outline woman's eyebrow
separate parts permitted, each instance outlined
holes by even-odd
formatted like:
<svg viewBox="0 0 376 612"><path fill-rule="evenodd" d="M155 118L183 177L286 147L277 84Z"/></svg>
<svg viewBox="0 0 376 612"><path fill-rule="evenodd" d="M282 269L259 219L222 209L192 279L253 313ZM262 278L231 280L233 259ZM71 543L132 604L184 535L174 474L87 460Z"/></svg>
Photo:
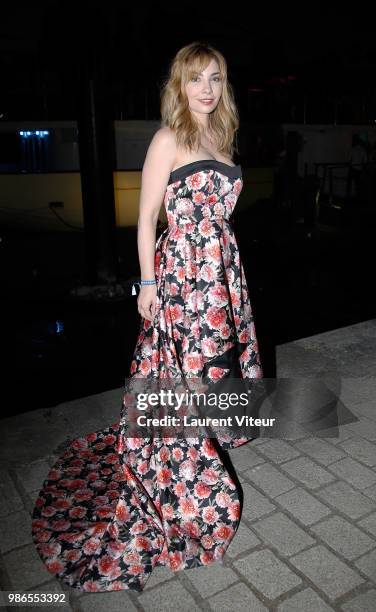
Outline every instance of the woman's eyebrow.
<svg viewBox="0 0 376 612"><path fill-rule="evenodd" d="M216 74L220 74L220 72L218 71L211 73L210 77L211 76L216 75ZM203 75L203 72L200 72L202 73L200 73L198 74Z"/></svg>

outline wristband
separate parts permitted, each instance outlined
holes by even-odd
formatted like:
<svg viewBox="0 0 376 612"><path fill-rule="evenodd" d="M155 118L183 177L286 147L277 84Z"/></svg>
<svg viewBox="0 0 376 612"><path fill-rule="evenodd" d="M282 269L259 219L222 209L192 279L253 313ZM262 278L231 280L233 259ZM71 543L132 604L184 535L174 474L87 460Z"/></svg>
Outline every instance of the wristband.
<svg viewBox="0 0 376 612"><path fill-rule="evenodd" d="M142 280L132 283L132 295L136 295L137 294L136 289L136 285L140 286L139 287L143 285L149 285L156 284L156 280L154 279L152 280Z"/></svg>
<svg viewBox="0 0 376 612"><path fill-rule="evenodd" d="M140 280L140 285L145 285L156 284L156 280L154 279L152 280Z"/></svg>

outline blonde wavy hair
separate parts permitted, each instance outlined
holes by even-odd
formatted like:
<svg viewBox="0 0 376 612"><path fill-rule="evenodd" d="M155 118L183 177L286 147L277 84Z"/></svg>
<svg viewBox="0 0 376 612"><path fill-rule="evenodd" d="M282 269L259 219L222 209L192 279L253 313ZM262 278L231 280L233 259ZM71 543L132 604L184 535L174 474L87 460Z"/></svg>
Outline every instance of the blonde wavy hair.
<svg viewBox="0 0 376 612"><path fill-rule="evenodd" d="M237 142L234 143L235 135L239 127L239 117L232 87L228 80L227 71L227 63L221 52L204 42L193 42L179 50L170 64L168 75L161 88L161 125L170 127L175 133L178 146L191 150L198 150L200 143L200 127L194 115L190 112L188 98L184 87L194 75L200 73L214 58L218 63L223 85L222 95L215 110L209 114L209 128L215 139L219 152L232 157L235 150L238 154Z"/></svg>

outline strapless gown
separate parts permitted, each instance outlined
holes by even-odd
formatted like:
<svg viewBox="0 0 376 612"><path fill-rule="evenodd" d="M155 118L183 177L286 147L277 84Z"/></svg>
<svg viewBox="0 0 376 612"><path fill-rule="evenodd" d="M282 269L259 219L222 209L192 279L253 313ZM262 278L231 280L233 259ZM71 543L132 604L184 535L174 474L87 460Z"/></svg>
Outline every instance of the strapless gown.
<svg viewBox="0 0 376 612"><path fill-rule="evenodd" d="M142 590L154 567L164 565L175 571L211 564L221 559L235 534L240 520L239 490L224 462L226 451L248 442L254 438L220 435L215 438L127 437L127 386L126 382L118 421L105 428L67 442L66 449L50 470L40 490L32 515L32 536L38 553L49 572L70 586L83 591ZM248 289L232 223L231 216L243 186L241 167L213 160L200 160L182 166L171 173L164 197L168 226L156 241L155 272L157 283L157 308L153 322L141 318L139 333L127 380L176 377L217 380L229 373L244 378L262 378L263 374Z"/></svg>

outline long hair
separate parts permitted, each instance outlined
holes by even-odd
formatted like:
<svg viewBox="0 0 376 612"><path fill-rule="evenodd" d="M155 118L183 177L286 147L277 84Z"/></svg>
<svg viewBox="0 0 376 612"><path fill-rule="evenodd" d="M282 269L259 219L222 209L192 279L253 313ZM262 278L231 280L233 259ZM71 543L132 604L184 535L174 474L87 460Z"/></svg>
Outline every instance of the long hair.
<svg viewBox="0 0 376 612"><path fill-rule="evenodd" d="M222 94L215 110L209 114L209 128L215 139L219 151L232 158L234 151L238 152L237 146L234 142L235 134L239 127L239 117L232 87L228 80L226 60L221 52L204 42L194 42L180 49L170 63L168 75L161 88L161 111L162 125L170 127L175 133L178 146L191 150L198 150L200 142L200 126L190 110L185 87L194 74L200 73L210 62L214 58L218 63L223 85Z"/></svg>

